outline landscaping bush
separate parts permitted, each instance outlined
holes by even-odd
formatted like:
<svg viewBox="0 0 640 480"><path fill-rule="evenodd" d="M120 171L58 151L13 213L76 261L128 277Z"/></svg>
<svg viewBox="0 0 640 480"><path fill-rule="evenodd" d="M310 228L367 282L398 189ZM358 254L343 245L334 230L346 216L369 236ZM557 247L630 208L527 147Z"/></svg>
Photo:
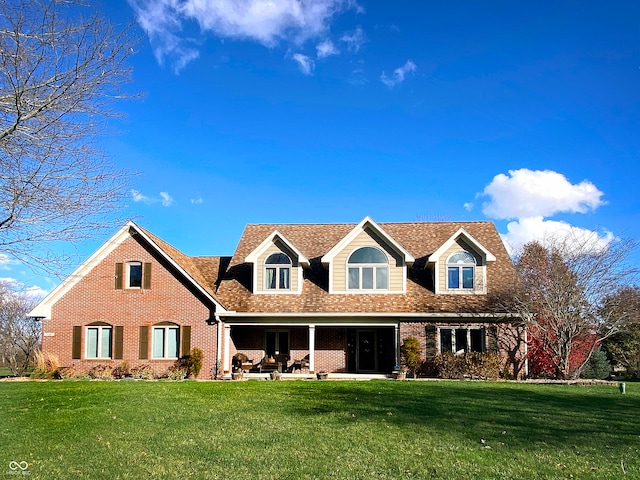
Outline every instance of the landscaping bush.
<svg viewBox="0 0 640 480"><path fill-rule="evenodd" d="M412 336L407 336L401 346L401 353L404 365L407 367L415 379L416 373L422 362L420 351L421 351L418 339Z"/></svg>
<svg viewBox="0 0 640 480"><path fill-rule="evenodd" d="M438 378L457 379L469 378L490 379L495 379L499 378L501 361L499 355L492 353L468 353L461 355L455 355L451 353L445 353L435 357L434 363Z"/></svg>
<svg viewBox="0 0 640 480"><path fill-rule="evenodd" d="M186 377L191 377L196 378L199 374L202 366L203 354L202 350L196 348L192 350L186 355L177 360L173 367L183 369L186 373Z"/></svg>
<svg viewBox="0 0 640 480"><path fill-rule="evenodd" d="M35 366L34 370L31 374L31 378L42 378L47 379L58 378L59 360L57 356L47 352L37 351L34 356Z"/></svg>
<svg viewBox="0 0 640 480"><path fill-rule="evenodd" d="M56 378L63 379L76 379L87 378L88 376L87 372L82 370L77 369L74 365L69 367L59 367L57 370Z"/></svg>
<svg viewBox="0 0 640 480"><path fill-rule="evenodd" d="M187 376L187 370L183 367L176 364L170 367L164 375L161 377L169 380L178 381L184 380Z"/></svg>
<svg viewBox="0 0 640 480"><path fill-rule="evenodd" d="M90 378L96 379L109 380L113 379L112 373L114 368L109 365L99 364L89 369L87 373Z"/></svg>
<svg viewBox="0 0 640 480"><path fill-rule="evenodd" d="M134 367L130 369L131 376L136 379L153 380L155 376L153 369L150 365L146 364L140 366Z"/></svg>
<svg viewBox="0 0 640 480"><path fill-rule="evenodd" d="M587 379L604 379L608 377L612 370L611 365L607 358L606 354L599 346L593 353L588 363L584 366L580 377Z"/></svg>
<svg viewBox="0 0 640 480"><path fill-rule="evenodd" d="M112 374L113 378L118 379L126 378L131 376L131 372L129 366L127 362L122 362L119 366L116 367L112 370Z"/></svg>

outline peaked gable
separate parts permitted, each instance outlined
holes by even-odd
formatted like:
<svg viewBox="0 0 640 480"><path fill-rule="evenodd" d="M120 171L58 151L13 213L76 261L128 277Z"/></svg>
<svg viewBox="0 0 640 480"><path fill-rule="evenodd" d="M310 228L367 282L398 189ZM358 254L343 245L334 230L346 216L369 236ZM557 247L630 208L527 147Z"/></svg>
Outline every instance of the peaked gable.
<svg viewBox="0 0 640 480"><path fill-rule="evenodd" d="M35 318L50 318L52 306L88 274L103 260L123 243L127 239L135 235L140 235L150 247L178 271L191 284L219 309L224 312L224 307L216 298L212 288L208 284L194 263L192 259L162 240L136 225L133 221L129 221L45 297L27 316Z"/></svg>

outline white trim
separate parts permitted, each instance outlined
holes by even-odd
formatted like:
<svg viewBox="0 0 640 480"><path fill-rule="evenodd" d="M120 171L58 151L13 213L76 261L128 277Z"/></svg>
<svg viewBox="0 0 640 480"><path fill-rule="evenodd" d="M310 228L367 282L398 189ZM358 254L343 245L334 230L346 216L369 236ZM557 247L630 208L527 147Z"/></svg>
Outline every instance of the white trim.
<svg viewBox="0 0 640 480"><path fill-rule="evenodd" d="M297 257L299 264L304 266L309 267L310 263L308 259L282 234L278 230L274 230L263 242L245 257L245 263L252 263L256 264L259 257L268 248L273 244L276 237L286 245Z"/></svg>
<svg viewBox="0 0 640 480"><path fill-rule="evenodd" d="M114 330L112 325L86 325L84 334L85 346L85 354L84 358L87 360L100 360L113 359ZM97 356L91 358L88 354L89 348L88 333L89 329L97 329L97 335L96 342L97 340L96 350ZM102 348L102 330L110 330L110 343L109 349L111 354L107 356L103 355Z"/></svg>
<svg viewBox="0 0 640 480"><path fill-rule="evenodd" d="M391 270L389 258L386 252L381 249L378 246L368 245L357 247L351 251L345 260L345 293L381 293L390 293L390 284ZM386 263L350 263L349 260L354 253L363 248L372 248L380 252L386 260ZM373 271L373 288L369 289L362 288L362 280L363 268L371 268ZM386 287L378 289L375 285L377 284L377 267L385 267L387 271L387 278ZM349 284L350 280L349 268L358 268L359 272L359 276L358 280L359 286L358 288L350 288Z"/></svg>
<svg viewBox="0 0 640 480"><path fill-rule="evenodd" d="M496 261L496 257L464 229L461 227L458 231L451 236L446 242L431 255L429 257L427 263L435 263L439 261L441 256L462 236L466 238L467 242L474 246L484 258L485 262L491 262Z"/></svg>
<svg viewBox="0 0 640 480"><path fill-rule="evenodd" d="M180 357L181 337L181 328L178 324L162 325L153 325L151 329L151 360L176 360ZM164 355L159 357L154 355L155 348L156 344L155 339L155 330L164 330L163 339L163 347ZM176 330L177 334L176 339L177 343L176 348L177 356L167 356L170 349L169 336L169 330Z"/></svg>
<svg viewBox="0 0 640 480"><path fill-rule="evenodd" d="M463 318L519 318L520 315L503 312L495 313L459 313L443 312L439 313L427 312L302 312L298 313L288 312L246 312L228 311L219 313L220 318L247 318L251 317L262 318L268 317L277 318L320 318L324 317L331 318L339 317L352 318L371 317L375 318L379 317L408 318L454 318L458 317Z"/></svg>
<svg viewBox="0 0 640 480"><path fill-rule="evenodd" d="M27 316L46 319L51 319L51 309L54 304L112 252L128 238L132 236L131 229L143 238L175 268L183 275L208 299L214 304L217 310L226 311L226 309L205 289L196 281L179 265L132 221L129 221L122 227L108 240L100 247L85 261L43 299Z"/></svg>
<svg viewBox="0 0 640 480"><path fill-rule="evenodd" d="M336 255L346 248L348 244L356 238L364 229L368 225L390 244L396 251L398 253L403 256L405 265L415 262L415 258L375 222L368 216L367 216L344 237L330 250L322 257L321 262L324 264L328 263L330 264Z"/></svg>
<svg viewBox="0 0 640 480"><path fill-rule="evenodd" d="M252 271L252 293L265 295L301 294L302 291L303 277L303 271L302 267L309 267L311 262L282 234L278 230L274 230L263 242L245 257L244 262L253 264ZM266 289L264 285L265 279L265 264L259 265L259 257L271 246L275 244L276 238L286 245L297 258L297 266L293 266L293 260L289 254L281 251L289 257L292 262L290 266L291 270L290 275L290 286L293 274L297 275L297 289ZM262 269L263 275L263 286L258 286L258 275L259 269Z"/></svg>

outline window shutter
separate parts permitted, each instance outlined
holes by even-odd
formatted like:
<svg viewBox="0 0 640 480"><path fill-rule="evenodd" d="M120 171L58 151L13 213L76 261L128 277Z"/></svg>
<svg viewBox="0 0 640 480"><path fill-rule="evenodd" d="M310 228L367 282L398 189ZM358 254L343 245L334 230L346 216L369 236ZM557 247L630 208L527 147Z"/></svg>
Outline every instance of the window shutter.
<svg viewBox="0 0 640 480"><path fill-rule="evenodd" d="M189 326L183 326L182 329L182 356L184 356L188 354L191 349L191 327Z"/></svg>
<svg viewBox="0 0 640 480"><path fill-rule="evenodd" d="M151 285L151 268L152 264L150 263L144 263L143 284L143 288L146 289L150 289Z"/></svg>
<svg viewBox="0 0 640 480"><path fill-rule="evenodd" d="M115 326L114 345L114 359L123 359L123 326Z"/></svg>
<svg viewBox="0 0 640 480"><path fill-rule="evenodd" d="M436 344L437 330L435 325L431 324L425 326L426 341L425 350L426 358L429 360L434 358L437 354Z"/></svg>
<svg viewBox="0 0 640 480"><path fill-rule="evenodd" d="M144 326L140 326L139 331L139 359L148 359L148 328L150 327Z"/></svg>
<svg viewBox="0 0 640 480"><path fill-rule="evenodd" d="M123 289L123 263L116 263L115 266L115 289L119 290Z"/></svg>
<svg viewBox="0 0 640 480"><path fill-rule="evenodd" d="M72 353L72 359L81 359L81 348L82 326L73 326Z"/></svg>

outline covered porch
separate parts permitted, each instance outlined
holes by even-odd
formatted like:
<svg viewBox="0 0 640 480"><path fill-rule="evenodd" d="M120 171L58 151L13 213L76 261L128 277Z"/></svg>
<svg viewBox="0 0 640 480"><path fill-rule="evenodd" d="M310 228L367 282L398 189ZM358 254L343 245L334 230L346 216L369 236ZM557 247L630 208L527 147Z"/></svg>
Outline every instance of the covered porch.
<svg viewBox="0 0 640 480"><path fill-rule="evenodd" d="M235 366L251 376L266 378L271 371L278 371L288 376L312 376L317 372L346 375L388 375L400 361L399 342L399 322L369 322L365 321L355 322L328 321L324 319L317 319L312 323L299 318L277 319L254 318L226 319L220 325L222 341L220 364L225 375L230 374Z"/></svg>

